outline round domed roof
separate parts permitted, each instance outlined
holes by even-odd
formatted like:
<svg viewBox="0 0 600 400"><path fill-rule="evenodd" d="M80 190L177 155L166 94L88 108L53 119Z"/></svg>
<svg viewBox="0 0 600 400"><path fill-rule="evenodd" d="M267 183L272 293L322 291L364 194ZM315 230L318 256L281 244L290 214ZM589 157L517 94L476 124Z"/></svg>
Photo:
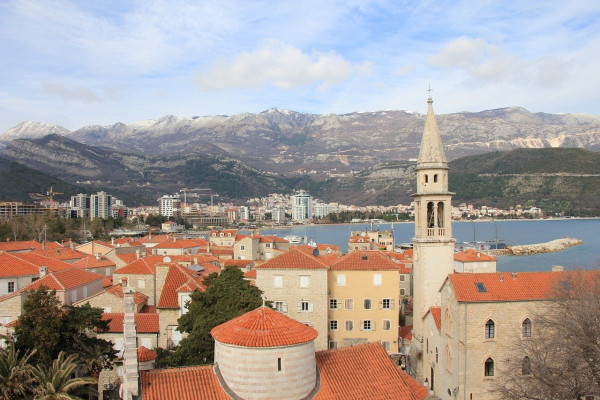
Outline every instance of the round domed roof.
<svg viewBox="0 0 600 400"><path fill-rule="evenodd" d="M308 342L315 339L318 334L316 330L267 307L263 306L255 310L217 326L211 330L211 334L216 341L228 344L247 347L271 347L288 346Z"/></svg>

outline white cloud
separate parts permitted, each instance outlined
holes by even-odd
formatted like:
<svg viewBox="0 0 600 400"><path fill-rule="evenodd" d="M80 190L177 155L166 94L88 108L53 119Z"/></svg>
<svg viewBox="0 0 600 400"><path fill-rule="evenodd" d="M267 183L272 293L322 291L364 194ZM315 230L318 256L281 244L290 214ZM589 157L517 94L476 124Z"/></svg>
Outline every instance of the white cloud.
<svg viewBox="0 0 600 400"><path fill-rule="evenodd" d="M88 103L100 102L102 100L100 96L88 88L77 85L68 86L63 83L46 83L42 85L42 90L46 93L57 96L69 101L82 101Z"/></svg>
<svg viewBox="0 0 600 400"><path fill-rule="evenodd" d="M354 65L335 52L324 53L315 51L311 54L304 53L299 49L275 39L268 39L261 42L256 49L250 52L244 52L238 55L230 64L223 60L217 61L208 71L198 72L194 80L202 90L208 90L249 87L254 88L261 87L269 83L280 89L289 89L308 86L316 84L320 90L325 90L332 86L338 85L356 74L368 73L370 69L370 64Z"/></svg>

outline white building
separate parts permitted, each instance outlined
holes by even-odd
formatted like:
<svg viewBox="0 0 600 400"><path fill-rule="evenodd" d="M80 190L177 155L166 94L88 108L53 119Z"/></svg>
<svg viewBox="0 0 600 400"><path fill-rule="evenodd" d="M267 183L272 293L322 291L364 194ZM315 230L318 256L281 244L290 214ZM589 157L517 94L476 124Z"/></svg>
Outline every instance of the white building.
<svg viewBox="0 0 600 400"><path fill-rule="evenodd" d="M276 222L281 222L285 221L285 208L283 207L274 207L271 211L272 216L272 220Z"/></svg>
<svg viewBox="0 0 600 400"><path fill-rule="evenodd" d="M102 191L95 194L90 195L90 219L99 218L107 219L112 216L111 208L111 204L112 196Z"/></svg>
<svg viewBox="0 0 600 400"><path fill-rule="evenodd" d="M180 196L177 194L173 195L163 195L158 201L159 205L159 209L160 215L168 217L179 216L180 214Z"/></svg>
<svg viewBox="0 0 600 400"><path fill-rule="evenodd" d="M314 217L319 218L323 218L328 216L329 214L334 213L338 213L338 208L337 204L332 203L328 204L322 203L315 203L313 207L313 213Z"/></svg>
<svg viewBox="0 0 600 400"><path fill-rule="evenodd" d="M312 206L313 198L306 191L300 190L296 195L291 196L292 206L292 221L307 221L311 219L313 215L313 204Z"/></svg>
<svg viewBox="0 0 600 400"><path fill-rule="evenodd" d="M72 218L90 218L90 196L87 194L81 194L81 193L71 197L70 204L70 209L69 216Z"/></svg>

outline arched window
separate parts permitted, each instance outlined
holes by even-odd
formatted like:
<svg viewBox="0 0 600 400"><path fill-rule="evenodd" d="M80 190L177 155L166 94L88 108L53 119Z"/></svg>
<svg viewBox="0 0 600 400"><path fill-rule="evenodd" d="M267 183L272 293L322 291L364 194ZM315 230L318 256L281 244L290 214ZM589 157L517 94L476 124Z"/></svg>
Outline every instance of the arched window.
<svg viewBox="0 0 600 400"><path fill-rule="evenodd" d="M434 174L434 183L438 182L438 175L436 174Z"/></svg>
<svg viewBox="0 0 600 400"><path fill-rule="evenodd" d="M434 208L434 203L432 202L428 202L427 205L427 227L429 228L433 228L435 223Z"/></svg>
<svg viewBox="0 0 600 400"><path fill-rule="evenodd" d="M523 321L522 326L522 336L525 337L531 337L532 331L532 327L531 320L528 318L527 318Z"/></svg>
<svg viewBox="0 0 600 400"><path fill-rule="evenodd" d="M531 359L527 356L525 356L522 361L522 374L525 375L530 375L532 372L532 366Z"/></svg>
<svg viewBox="0 0 600 400"><path fill-rule="evenodd" d="M485 339L494 339L495 337L495 323L491 319L487 321L485 325Z"/></svg>
<svg viewBox="0 0 600 400"><path fill-rule="evenodd" d="M485 376L494 376L494 362L492 358L490 356L485 362L484 372Z"/></svg>
<svg viewBox="0 0 600 400"><path fill-rule="evenodd" d="M437 226L440 228L444 228L444 203L442 202L438 202L437 209Z"/></svg>
<svg viewBox="0 0 600 400"><path fill-rule="evenodd" d="M424 182L427 183L428 183L428 176L426 173L424 176Z"/></svg>
<svg viewBox="0 0 600 400"><path fill-rule="evenodd" d="M446 369L450 372L452 372L452 355L450 346L447 343L446 348Z"/></svg>

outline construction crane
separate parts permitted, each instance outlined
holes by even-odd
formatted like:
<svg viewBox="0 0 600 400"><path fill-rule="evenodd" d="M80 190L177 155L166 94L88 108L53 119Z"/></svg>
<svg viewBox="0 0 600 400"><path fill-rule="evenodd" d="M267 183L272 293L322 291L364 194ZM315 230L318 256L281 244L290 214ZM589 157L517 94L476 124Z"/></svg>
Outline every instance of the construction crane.
<svg viewBox="0 0 600 400"><path fill-rule="evenodd" d="M65 194L61 192L56 192L54 191L52 186L51 186L49 191L47 191L47 195L49 199L49 207L50 209L54 209L54 195L56 195Z"/></svg>

